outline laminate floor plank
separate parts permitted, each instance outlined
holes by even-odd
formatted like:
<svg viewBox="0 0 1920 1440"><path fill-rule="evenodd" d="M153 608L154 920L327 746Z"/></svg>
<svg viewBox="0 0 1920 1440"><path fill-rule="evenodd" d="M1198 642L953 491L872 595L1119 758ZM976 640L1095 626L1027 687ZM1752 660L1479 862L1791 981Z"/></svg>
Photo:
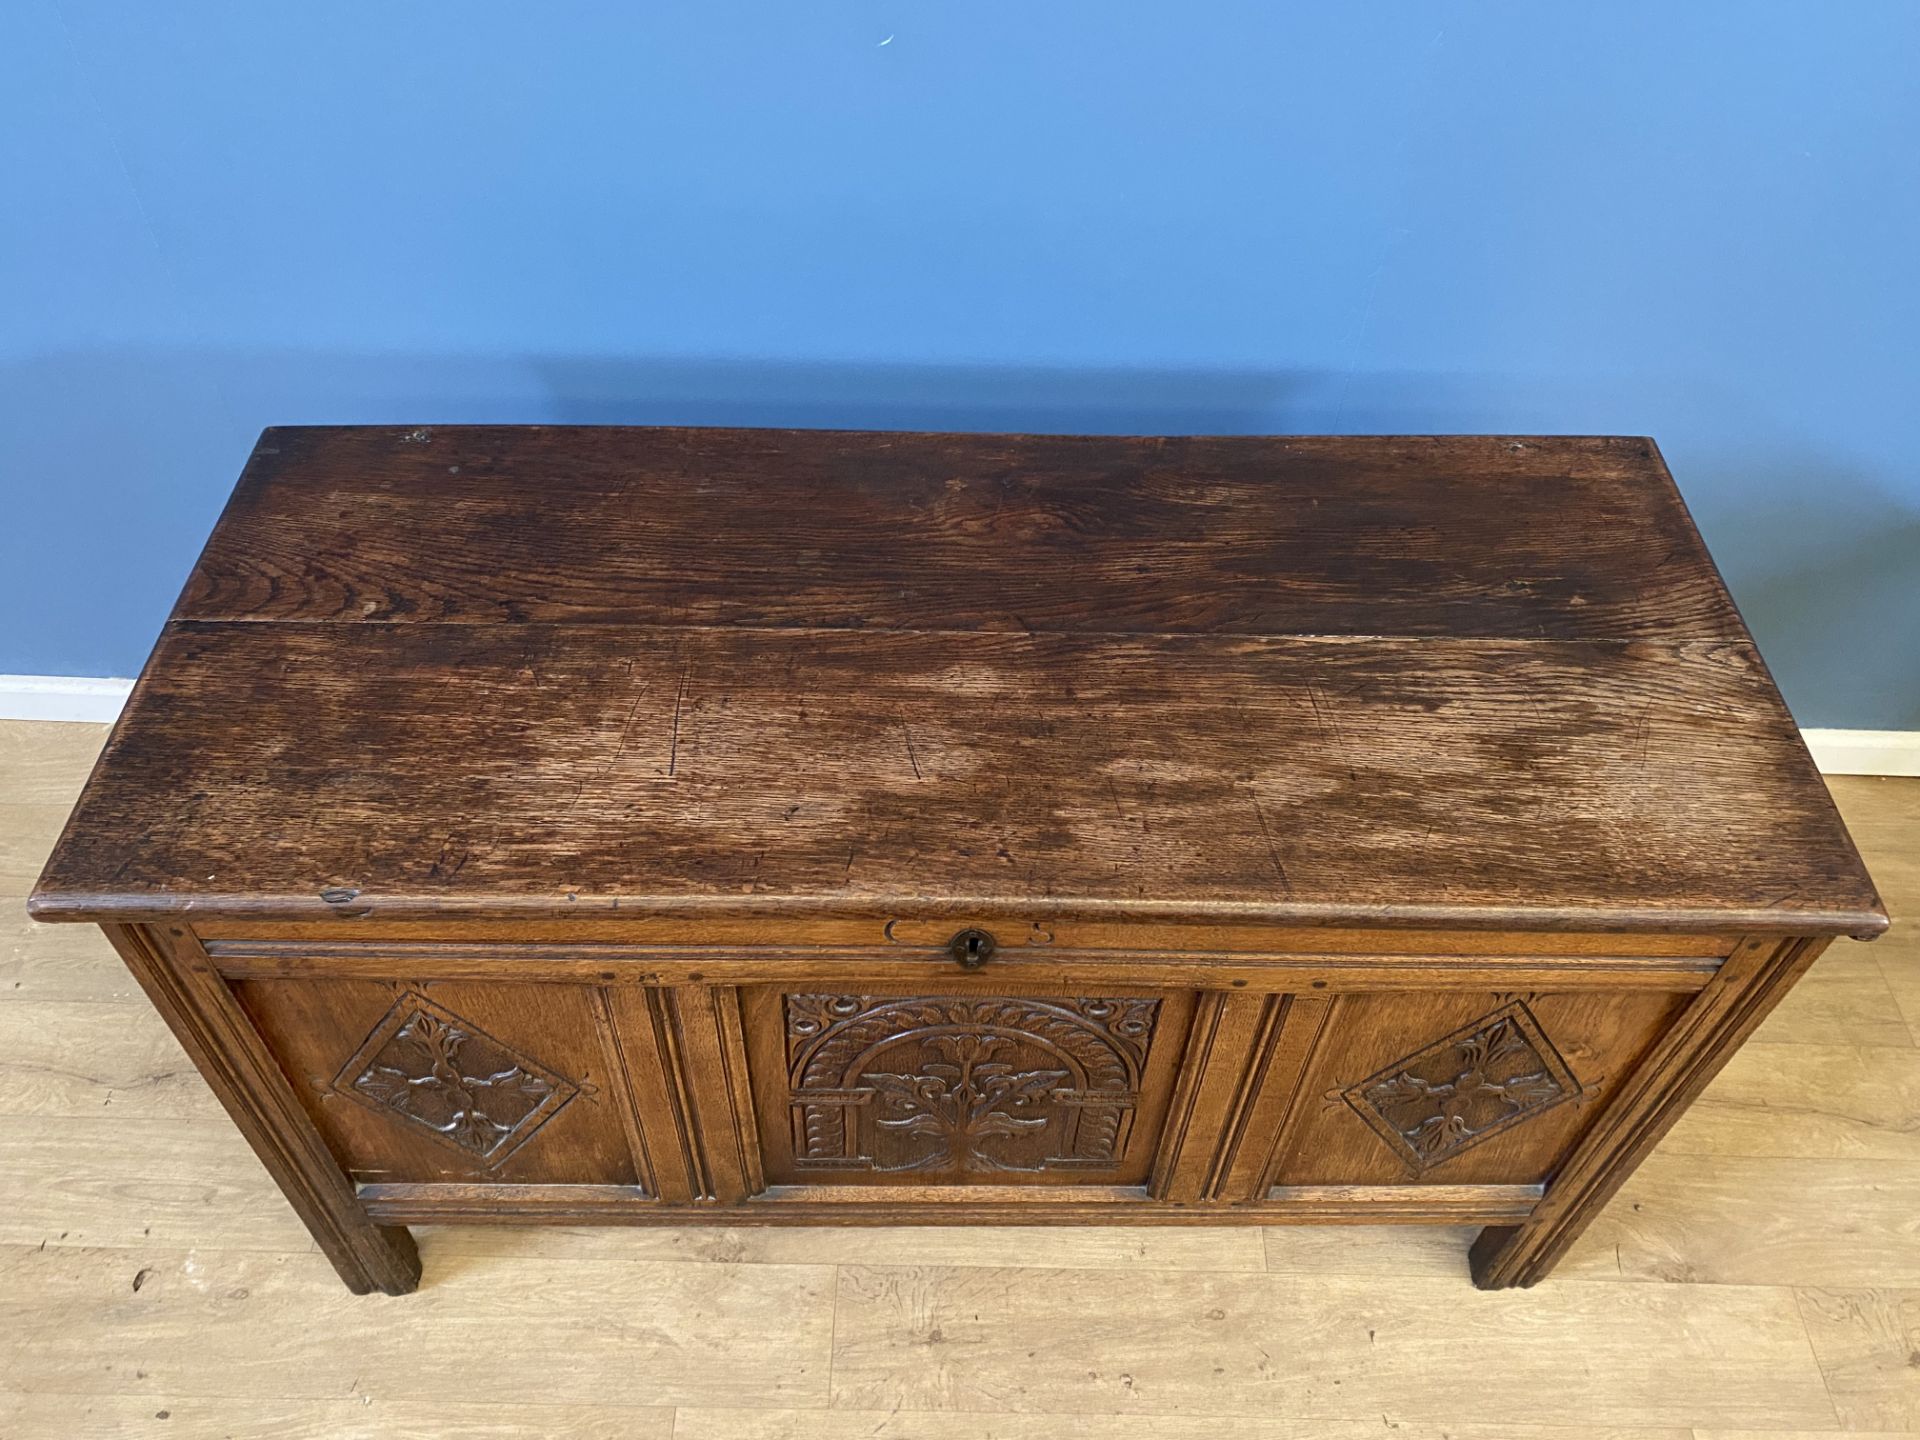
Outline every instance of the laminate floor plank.
<svg viewBox="0 0 1920 1440"><path fill-rule="evenodd" d="M1696 1156L1657 1150L1627 1182L1557 1268L1552 1279L1607 1278L1731 1286L1920 1285L1920 1162Z"/></svg>
<svg viewBox="0 0 1920 1440"><path fill-rule="evenodd" d="M185 1437L217 1437L221 1440L556 1440L672 1440L675 1411L668 1407L517 1405L469 1402L424 1403L357 1395L334 1400L142 1396L0 1392L0 1435L57 1435L66 1440L181 1440Z"/></svg>
<svg viewBox="0 0 1920 1440"><path fill-rule="evenodd" d="M1920 784L1910 777L1835 775L1826 777L1826 784L1858 845L1870 863L1884 858L1875 853L1888 841L1896 848L1904 846L1913 826L1920 823Z"/></svg>
<svg viewBox="0 0 1920 1440"><path fill-rule="evenodd" d="M1851 1430L1920 1431L1920 1289L1874 1288L1852 1289L1809 1288L1799 1292L1800 1309L1842 1423Z"/></svg>
<svg viewBox="0 0 1920 1440"><path fill-rule="evenodd" d="M38 924L27 917L25 895L0 895L0 1007L15 1000L44 1001L80 1001L137 1007L152 1013L140 989L103 935L94 926Z"/></svg>
<svg viewBox="0 0 1920 1440"><path fill-rule="evenodd" d="M1920 956L1901 957L1897 963L1890 957L1882 957L1880 962L1883 975L1914 1040L1915 1045L1920 1047Z"/></svg>
<svg viewBox="0 0 1920 1440"><path fill-rule="evenodd" d="M199 1074L161 1020L150 1008L129 1006L122 1012L103 1014L101 1006L90 1002L20 1000L0 1005L0 1114L122 1118L133 1117L223 1122L226 1117Z"/></svg>
<svg viewBox="0 0 1920 1440"><path fill-rule="evenodd" d="M421 1403L472 1403L478 1395L500 1405L819 1405L826 1400L833 1307L833 1269L819 1266L695 1266L640 1262L615 1268L550 1260L471 1262L426 1251L430 1280L409 1298L351 1296L318 1254L255 1254L154 1247L139 1256L146 1278L134 1288L126 1250L21 1246L0 1253L0 1334L7 1334L6 1383L16 1390L45 1393L336 1401L357 1396Z"/></svg>
<svg viewBox="0 0 1920 1440"><path fill-rule="evenodd" d="M1818 959L1751 1037L1751 1045L1809 1044L1818 1045L1909 1046L1914 1039L1875 951L1894 940L1891 935L1871 943L1838 940ZM1899 908L1895 897L1887 903Z"/></svg>
<svg viewBox="0 0 1920 1440"><path fill-rule="evenodd" d="M1920 1048L1772 1045L1738 1051L1722 1073L1661 1143L1662 1154L1800 1158L1879 1159L1920 1162Z"/></svg>
<svg viewBox="0 0 1920 1440"><path fill-rule="evenodd" d="M416 1231L433 1235L437 1253L531 1259L550 1256L578 1260L599 1257L616 1266L636 1259L714 1264L936 1264L956 1266L1018 1266L1048 1269L1144 1271L1262 1271L1267 1264L1260 1227L1095 1226L1061 1227L825 1227L719 1226L591 1228L466 1226Z"/></svg>
<svg viewBox="0 0 1920 1440"><path fill-rule="evenodd" d="M65 824L70 808L70 801L24 802L12 800L7 791L0 790L0 894L25 894L32 889L50 850Z"/></svg>
<svg viewBox="0 0 1920 1440"><path fill-rule="evenodd" d="M59 1116L17 1115L0 1120L0 1244L141 1248L169 1244L224 1250L308 1252L313 1243L284 1198L224 1114L199 1121L170 1121L133 1117L77 1120ZM129 1258L125 1267L129 1277L139 1266Z"/></svg>
<svg viewBox="0 0 1920 1440"><path fill-rule="evenodd" d="M1871 947L1874 959L1916 1046L1920 1046L1920 927L1909 918ZM1897 864L1891 859L1881 864L1881 878L1889 893L1906 902L1897 906L1901 917L1916 917L1920 903L1920 854L1899 856ZM1915 822L1909 834L1920 837L1920 822ZM1920 842L1914 842L1916 850L1920 850Z"/></svg>
<svg viewBox="0 0 1920 1440"><path fill-rule="evenodd" d="M1444 1276L1470 1283L1466 1252L1479 1230L1475 1227L1396 1225L1365 1226L1351 1225L1281 1225L1264 1228L1266 1268L1275 1273L1322 1275L1365 1275L1385 1279L1401 1276L1429 1277Z"/></svg>
<svg viewBox="0 0 1920 1440"><path fill-rule="evenodd" d="M1215 1416L1118 1415L927 1412L683 1409L679 1411L673 1440L872 1440L1222 1440L1230 1435L1235 1440L1692 1440L1693 1432L1683 1427L1633 1428L1498 1423L1493 1425L1396 1422L1388 1427L1377 1417L1352 1420L1300 1420L1236 1415L1228 1425Z"/></svg>
<svg viewBox="0 0 1920 1440"><path fill-rule="evenodd" d="M1920 926L1913 922L1920 909L1920 779L1893 777L1829 776L1829 786L1884 898L1897 918L1894 927L1872 946L1847 948L1869 950L1908 1030L1910 1043L1920 1047Z"/></svg>
<svg viewBox="0 0 1920 1440"><path fill-rule="evenodd" d="M851 1409L1257 1416L1397 1422L1403 1418L1490 1424L1521 1417L1534 1424L1643 1426L1832 1424L1834 1413L1790 1291L1775 1288L1554 1282L1529 1292L1480 1292L1451 1279L1379 1281L1345 1276L1069 1273L1038 1285L1022 1270L843 1266L835 1322L833 1403Z"/></svg>
<svg viewBox="0 0 1920 1440"><path fill-rule="evenodd" d="M0 802L70 806L77 797L110 731L110 725L61 722L0 721Z"/></svg>

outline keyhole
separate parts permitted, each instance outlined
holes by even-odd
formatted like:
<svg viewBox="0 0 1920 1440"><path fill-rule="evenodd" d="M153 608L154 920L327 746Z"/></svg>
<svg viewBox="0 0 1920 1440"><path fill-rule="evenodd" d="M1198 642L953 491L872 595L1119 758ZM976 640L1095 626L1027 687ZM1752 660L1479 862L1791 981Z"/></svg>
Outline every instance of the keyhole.
<svg viewBox="0 0 1920 1440"><path fill-rule="evenodd" d="M956 933L949 942L949 952L963 969L975 970L984 966L997 948L994 937L984 930L969 928Z"/></svg>

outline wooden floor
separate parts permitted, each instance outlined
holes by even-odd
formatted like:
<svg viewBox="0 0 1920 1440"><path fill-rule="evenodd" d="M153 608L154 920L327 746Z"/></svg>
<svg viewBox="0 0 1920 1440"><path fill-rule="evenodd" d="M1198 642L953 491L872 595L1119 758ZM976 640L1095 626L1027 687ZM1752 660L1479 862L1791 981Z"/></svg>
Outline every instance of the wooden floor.
<svg viewBox="0 0 1920 1440"><path fill-rule="evenodd" d="M106 946L89 930L31 925L20 904L105 732L101 727L1 722L0 735L0 1437L679 1437L683 1440L1052 1440L1056 1437L1457 1440L1713 1440L1920 1431L1920 928L1900 921L1920 912L1920 780L1837 779L1834 788L1897 922L1882 942L1835 946L1650 1160L1554 1277L1533 1292L1478 1293L1466 1281L1463 1233L1412 1229L710 1230L422 1230L425 1286L412 1298L349 1297Z"/></svg>

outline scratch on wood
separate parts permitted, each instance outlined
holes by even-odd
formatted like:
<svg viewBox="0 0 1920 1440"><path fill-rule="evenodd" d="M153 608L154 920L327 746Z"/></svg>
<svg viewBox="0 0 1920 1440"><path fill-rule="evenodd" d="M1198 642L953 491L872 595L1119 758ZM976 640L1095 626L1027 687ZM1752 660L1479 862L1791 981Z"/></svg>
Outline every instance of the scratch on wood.
<svg viewBox="0 0 1920 1440"><path fill-rule="evenodd" d="M1265 840L1270 860L1277 877L1286 893L1290 896L1292 892L1291 884L1258 797L1250 793L1250 799L1262 834Z"/></svg>
<svg viewBox="0 0 1920 1440"><path fill-rule="evenodd" d="M449 833L443 840L439 853L429 869L428 878L438 880L450 880L456 877L470 859L470 848L457 833ZM580 798L576 792L575 803Z"/></svg>
<svg viewBox="0 0 1920 1440"><path fill-rule="evenodd" d="M581 779L568 806L568 814L579 804L589 784L604 778L611 773L628 746L632 726L639 707L651 687L645 686L631 704L624 720L619 741L611 755L593 776Z"/></svg>
<svg viewBox="0 0 1920 1440"><path fill-rule="evenodd" d="M647 692L647 687L643 687L630 706L623 723L620 738L613 754L607 762L601 773L608 774L624 753L628 745L632 726L639 707Z"/></svg>
<svg viewBox="0 0 1920 1440"><path fill-rule="evenodd" d="M1351 762L1344 739L1330 718L1327 710L1324 706L1318 682L1310 679L1306 681L1306 691L1318 725L1340 755L1346 766L1349 781L1357 784L1357 772Z"/></svg>
<svg viewBox="0 0 1920 1440"><path fill-rule="evenodd" d="M907 752L916 780L923 779L923 774L917 762L917 756L913 745L910 726L902 717L902 726Z"/></svg>
<svg viewBox="0 0 1920 1440"><path fill-rule="evenodd" d="M1332 729L1324 712L1316 683L1308 679L1305 687L1316 721L1320 727L1330 738L1334 738Z"/></svg>
<svg viewBox="0 0 1920 1440"><path fill-rule="evenodd" d="M676 695L671 730L669 764L667 773L670 778L677 773L677 750L682 708L689 675L692 667L690 662L682 670Z"/></svg>

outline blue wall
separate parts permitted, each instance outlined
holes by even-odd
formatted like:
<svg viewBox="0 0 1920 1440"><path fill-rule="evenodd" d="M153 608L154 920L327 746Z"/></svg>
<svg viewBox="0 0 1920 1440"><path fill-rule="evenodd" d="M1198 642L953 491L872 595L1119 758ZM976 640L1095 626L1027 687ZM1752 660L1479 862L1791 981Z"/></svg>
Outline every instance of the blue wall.
<svg viewBox="0 0 1920 1440"><path fill-rule="evenodd" d="M122 674L135 671L258 428L268 423L501 419L1156 431L1624 431L1658 436L1803 724L1920 726L1920 5L1916 0L1431 4L1277 0L809 0L569 3L9 0L0 14L0 605L0 672Z"/></svg>

